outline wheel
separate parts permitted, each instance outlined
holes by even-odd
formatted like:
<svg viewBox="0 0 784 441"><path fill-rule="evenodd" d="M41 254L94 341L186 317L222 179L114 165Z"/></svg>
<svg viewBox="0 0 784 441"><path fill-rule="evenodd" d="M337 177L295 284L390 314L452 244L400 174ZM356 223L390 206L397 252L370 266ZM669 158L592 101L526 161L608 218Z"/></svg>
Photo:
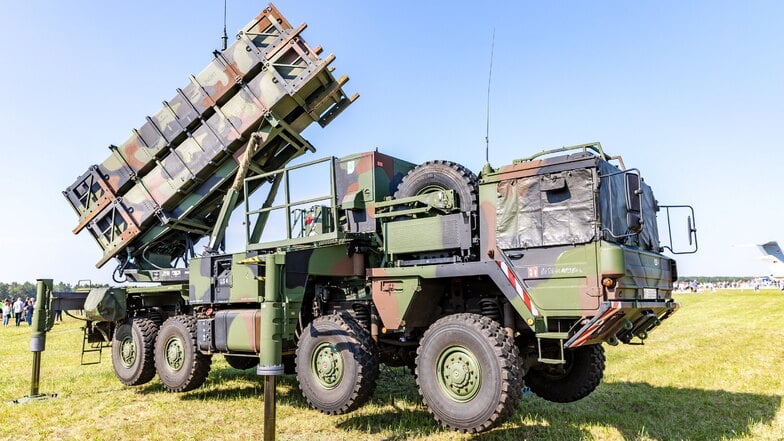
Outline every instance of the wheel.
<svg viewBox="0 0 784 441"><path fill-rule="evenodd" d="M224 355L224 358L231 367L235 369L242 370L246 370L257 366L259 362L259 358L256 356L249 357L245 356L228 355Z"/></svg>
<svg viewBox="0 0 784 441"><path fill-rule="evenodd" d="M179 315L168 318L160 328L155 345L155 367L161 382L166 390L173 392L185 392L201 386L207 378L211 365L211 357L203 354L197 350L196 337L196 318L188 316Z"/></svg>
<svg viewBox="0 0 784 441"><path fill-rule="evenodd" d="M373 342L368 332L360 327L349 316L334 314L316 318L304 329L298 343L296 353L296 372L299 386L305 398L311 406L326 414L343 414L354 410L367 402L373 392L379 372L378 362L375 356Z"/></svg>
<svg viewBox="0 0 784 441"><path fill-rule="evenodd" d="M155 341L158 329L154 322L148 319L138 317L120 325L115 329L111 351L113 368L116 376L122 384L129 386L141 385L147 383L155 376L154 353Z"/></svg>
<svg viewBox="0 0 784 441"><path fill-rule="evenodd" d="M424 403L433 415L443 426L456 430L472 433L485 431L502 423L516 410L521 395L522 383L519 352L513 340L496 321L482 315L465 313L446 316L432 324L421 339L416 362L416 381Z"/></svg>
<svg viewBox="0 0 784 441"><path fill-rule="evenodd" d="M448 190L455 190L457 201L462 212L471 212L476 210L478 206L477 197L477 177L472 171L459 164L447 161L428 161L414 168L404 177L395 194L394 198L402 198L415 196L437 191Z"/></svg>
<svg viewBox="0 0 784 441"><path fill-rule="evenodd" d="M542 364L531 368L525 377L525 382L536 395L549 401L563 403L574 402L587 396L600 384L605 366L604 348L600 344L596 344L565 351L564 355L566 360L566 365L554 365Z"/></svg>

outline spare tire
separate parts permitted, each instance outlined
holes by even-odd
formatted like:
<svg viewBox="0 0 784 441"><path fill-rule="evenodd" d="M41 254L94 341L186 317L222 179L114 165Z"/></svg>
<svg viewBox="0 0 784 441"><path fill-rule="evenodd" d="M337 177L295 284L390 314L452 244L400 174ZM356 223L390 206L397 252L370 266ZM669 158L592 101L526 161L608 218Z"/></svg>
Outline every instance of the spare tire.
<svg viewBox="0 0 784 441"><path fill-rule="evenodd" d="M437 160L426 162L415 167L404 177L395 194L394 198L405 198L429 193L437 191L454 190L457 199L456 203L459 207L461 212L471 212L478 209L478 180L475 174L464 166L450 161Z"/></svg>

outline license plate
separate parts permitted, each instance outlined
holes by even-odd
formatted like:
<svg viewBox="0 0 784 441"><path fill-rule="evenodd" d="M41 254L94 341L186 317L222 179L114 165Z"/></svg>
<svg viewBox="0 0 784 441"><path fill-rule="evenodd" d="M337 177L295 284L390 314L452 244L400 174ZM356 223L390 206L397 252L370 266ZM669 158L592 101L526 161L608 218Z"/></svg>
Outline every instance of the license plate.
<svg viewBox="0 0 784 441"><path fill-rule="evenodd" d="M653 288L644 288L643 291L643 298L646 299L657 299L657 289Z"/></svg>

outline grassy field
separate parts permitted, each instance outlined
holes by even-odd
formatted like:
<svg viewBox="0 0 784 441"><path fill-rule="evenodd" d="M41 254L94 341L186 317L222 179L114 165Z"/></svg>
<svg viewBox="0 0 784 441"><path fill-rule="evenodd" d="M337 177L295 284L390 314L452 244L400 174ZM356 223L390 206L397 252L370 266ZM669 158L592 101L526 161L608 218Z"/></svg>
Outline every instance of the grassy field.
<svg viewBox="0 0 784 441"><path fill-rule="evenodd" d="M784 440L784 328L784 294L778 291L725 291L677 296L684 306L641 346L607 347L607 366L604 382L587 398L574 404L554 404L528 395L510 421L493 431L473 437L440 429L421 404L413 377L404 369L383 368L375 396L369 404L352 414L328 417L307 407L292 376L281 377L278 383L277 440L286 440L538 440ZM83 440L147 439L154 440L225 439L262 439L263 409L263 382L253 371L232 370L221 357L215 357L210 377L201 389L180 395L165 393L156 380L142 387L124 387L115 379L107 350L102 364L79 366L82 334L77 321L67 318L65 323L56 325L49 335L42 363L41 393L57 394L57 398L20 405L4 404L30 393L31 361L28 327L0 329L0 439Z"/></svg>

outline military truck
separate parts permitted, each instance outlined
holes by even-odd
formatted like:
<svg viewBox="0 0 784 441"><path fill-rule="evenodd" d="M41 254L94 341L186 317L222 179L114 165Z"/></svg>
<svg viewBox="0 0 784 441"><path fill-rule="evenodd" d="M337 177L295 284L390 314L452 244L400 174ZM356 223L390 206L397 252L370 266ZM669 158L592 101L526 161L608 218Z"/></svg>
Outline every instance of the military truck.
<svg viewBox="0 0 784 441"><path fill-rule="evenodd" d="M657 225L658 202L637 169L629 169L594 143L545 151L502 167L485 166L478 175L453 161L408 162L377 150L291 165L293 160L315 149L300 134L312 121L325 126L358 97L344 94L345 77L334 79L330 65L334 57L319 58L320 47L312 48L300 36L306 25L294 28L272 4L238 33L237 42L215 54L212 62L141 126L102 163L91 167L63 192L80 219L74 232L88 231L103 251L98 267L114 259L119 287L90 289L85 301L85 351L109 347L116 377L127 386L143 385L157 376L167 392L187 392L204 384L214 355L222 355L230 366L264 375L294 374L309 405L329 415L355 411L372 396L381 364L408 367L413 373L424 404L445 428L479 433L501 424L515 411L524 386L551 402L571 402L589 395L600 383L605 365L603 344L638 343L679 308L670 295L678 273L674 259L664 256ZM242 216L246 244L241 252L225 253L227 224L233 211ZM689 223L689 238L697 230Z"/></svg>

